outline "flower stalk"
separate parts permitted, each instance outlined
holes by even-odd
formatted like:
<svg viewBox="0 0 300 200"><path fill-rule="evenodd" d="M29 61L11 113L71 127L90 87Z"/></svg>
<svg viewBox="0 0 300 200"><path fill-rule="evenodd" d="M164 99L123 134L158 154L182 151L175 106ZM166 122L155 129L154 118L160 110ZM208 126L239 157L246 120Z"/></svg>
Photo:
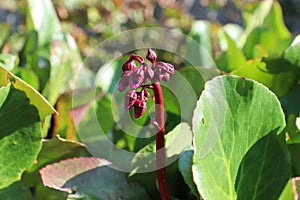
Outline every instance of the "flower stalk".
<svg viewBox="0 0 300 200"><path fill-rule="evenodd" d="M156 103L155 111L155 116L157 124L156 145L156 165L157 171L156 171L160 194L162 200L169 200L170 198L170 194L167 182L165 157L164 138L164 104L162 91L159 83L157 82L156 82L152 84L155 98L155 105Z"/></svg>
<svg viewBox="0 0 300 200"><path fill-rule="evenodd" d="M143 57L133 54L128 59L122 66L123 73L121 76L118 86L119 91L124 91L128 86L132 89L125 94L124 108L128 110L132 107L134 108L134 117L137 118L141 116L145 113L147 107L146 103L150 95L147 89L152 89L154 94L155 104L155 120L153 121L157 127L156 140L156 171L158 183L160 194L162 200L167 200L171 199L169 190L167 182L166 167L166 158L164 144L164 103L162 91L159 81L163 80L165 81L169 81L169 77L174 74L174 68L171 64L163 62L156 62L157 56L155 52L148 48L148 52L145 58L151 62L151 66L145 63ZM136 62L139 63L139 67L136 66ZM141 91L137 91L138 88L141 88Z"/></svg>

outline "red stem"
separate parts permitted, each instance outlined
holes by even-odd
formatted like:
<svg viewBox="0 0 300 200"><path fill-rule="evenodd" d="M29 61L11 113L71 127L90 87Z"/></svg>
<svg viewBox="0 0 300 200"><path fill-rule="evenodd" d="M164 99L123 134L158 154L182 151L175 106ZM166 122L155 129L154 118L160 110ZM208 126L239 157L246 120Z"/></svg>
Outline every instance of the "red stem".
<svg viewBox="0 0 300 200"><path fill-rule="evenodd" d="M170 200L170 193L168 188L165 163L165 158L164 137L164 104L162 91L159 82L154 82L156 83L152 83L155 100L155 115L157 123L156 145L156 163L158 184L161 198L163 200Z"/></svg>

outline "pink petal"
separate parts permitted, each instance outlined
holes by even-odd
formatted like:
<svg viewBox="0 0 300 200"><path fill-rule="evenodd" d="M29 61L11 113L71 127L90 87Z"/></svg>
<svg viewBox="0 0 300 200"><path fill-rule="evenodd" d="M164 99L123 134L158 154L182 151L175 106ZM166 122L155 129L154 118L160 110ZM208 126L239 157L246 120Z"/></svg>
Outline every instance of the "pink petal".
<svg viewBox="0 0 300 200"><path fill-rule="evenodd" d="M135 90L130 90L126 93L124 103L124 108L128 110L129 109L133 106L137 99L137 95L138 96Z"/></svg>

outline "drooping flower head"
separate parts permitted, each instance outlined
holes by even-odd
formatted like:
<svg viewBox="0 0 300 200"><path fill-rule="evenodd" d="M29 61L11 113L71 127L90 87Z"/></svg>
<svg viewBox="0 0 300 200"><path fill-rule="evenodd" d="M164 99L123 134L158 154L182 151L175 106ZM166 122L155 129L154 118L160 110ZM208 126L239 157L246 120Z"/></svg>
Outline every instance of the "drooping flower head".
<svg viewBox="0 0 300 200"><path fill-rule="evenodd" d="M174 66L168 63L162 62L156 62L157 57L156 53L149 48L146 57L146 59L150 61L151 65L145 63L143 57L139 56L133 53L129 58L122 66L123 73L122 74L118 86L119 91L124 91L128 86L132 89L127 92L125 96L124 107L125 109L129 109L134 106L134 117L138 118L144 114L146 110L146 103L150 94L146 89L149 88L151 83L163 80L165 81L169 81L169 77L174 74ZM139 93L135 90L142 86L142 89ZM136 61L140 65L138 66L136 65Z"/></svg>

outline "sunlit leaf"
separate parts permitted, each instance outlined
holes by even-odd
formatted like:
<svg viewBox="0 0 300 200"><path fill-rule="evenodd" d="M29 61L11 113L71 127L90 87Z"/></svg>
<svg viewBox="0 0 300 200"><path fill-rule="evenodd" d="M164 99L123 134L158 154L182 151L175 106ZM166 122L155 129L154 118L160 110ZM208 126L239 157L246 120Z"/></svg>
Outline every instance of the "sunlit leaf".
<svg viewBox="0 0 300 200"><path fill-rule="evenodd" d="M264 136L272 132L277 134L281 133L285 126L284 115L279 102L273 93L269 91L266 87L253 81L234 76L221 76L207 82L204 90L199 100L193 116L194 147L193 176L199 192L204 199L236 199L237 195L235 191L235 183L238 172L239 166L247 152L256 142ZM270 182L275 188L277 182ZM262 155L264 152L258 152L257 155ZM259 173L254 170L254 174ZM253 182L249 180L249 184Z"/></svg>
<svg viewBox="0 0 300 200"><path fill-rule="evenodd" d="M60 24L54 8L52 2L49 0L41 0L37 1L33 0L27 0L28 7L27 12L28 10L27 17L27 28L30 30L34 30L38 33L39 39L38 41L40 46L50 43L52 39L54 34L60 32L61 30Z"/></svg>
<svg viewBox="0 0 300 200"><path fill-rule="evenodd" d="M45 98L30 86L21 79L1 67L0 68L0 87L8 85L11 81L11 83L14 87L15 88L24 92L29 99L31 104L35 106L38 109L40 118L42 120L48 115L50 115L55 112L54 108L49 104Z"/></svg>
<svg viewBox="0 0 300 200"><path fill-rule="evenodd" d="M210 24L208 21L204 21L198 20L193 23L189 36L196 41L190 41L188 42L187 51L185 58L188 64L188 65L199 66L210 68L211 68L215 67L214 63L212 59L212 49L211 45L210 28Z"/></svg>
<svg viewBox="0 0 300 200"><path fill-rule="evenodd" d="M249 60L239 68L231 72L234 74L248 78L253 79L263 84L269 88L279 97L281 97L289 92L292 87L297 83L300 71L300 68L296 67L297 66L292 65L284 59L280 58L265 58L258 58L251 60Z"/></svg>
<svg viewBox="0 0 300 200"><path fill-rule="evenodd" d="M280 5L277 1L261 1L253 10L242 13L246 24L246 29L241 36L238 45L241 49L243 47L245 54L247 58L254 58L254 45L259 44L271 55L280 55L287 46L288 46L292 39L291 35L285 25L283 21L282 12ZM273 47L276 46L276 48Z"/></svg>
<svg viewBox="0 0 300 200"><path fill-rule="evenodd" d="M219 68L224 71L229 73L230 72L239 67L246 62L246 59L241 49L239 49L236 45L236 44L229 36L226 32L223 32L224 37L226 41L227 49L221 56L219 60L217 60L218 69Z"/></svg>
<svg viewBox="0 0 300 200"><path fill-rule="evenodd" d="M0 54L0 66L7 70L8 71L10 71L14 69L14 68L18 63L18 57L16 55L8 54Z"/></svg>
<svg viewBox="0 0 300 200"><path fill-rule="evenodd" d="M286 185L279 198L279 200L290 200L294 199L294 194L292 186L292 181L290 181L292 180L288 181Z"/></svg>

